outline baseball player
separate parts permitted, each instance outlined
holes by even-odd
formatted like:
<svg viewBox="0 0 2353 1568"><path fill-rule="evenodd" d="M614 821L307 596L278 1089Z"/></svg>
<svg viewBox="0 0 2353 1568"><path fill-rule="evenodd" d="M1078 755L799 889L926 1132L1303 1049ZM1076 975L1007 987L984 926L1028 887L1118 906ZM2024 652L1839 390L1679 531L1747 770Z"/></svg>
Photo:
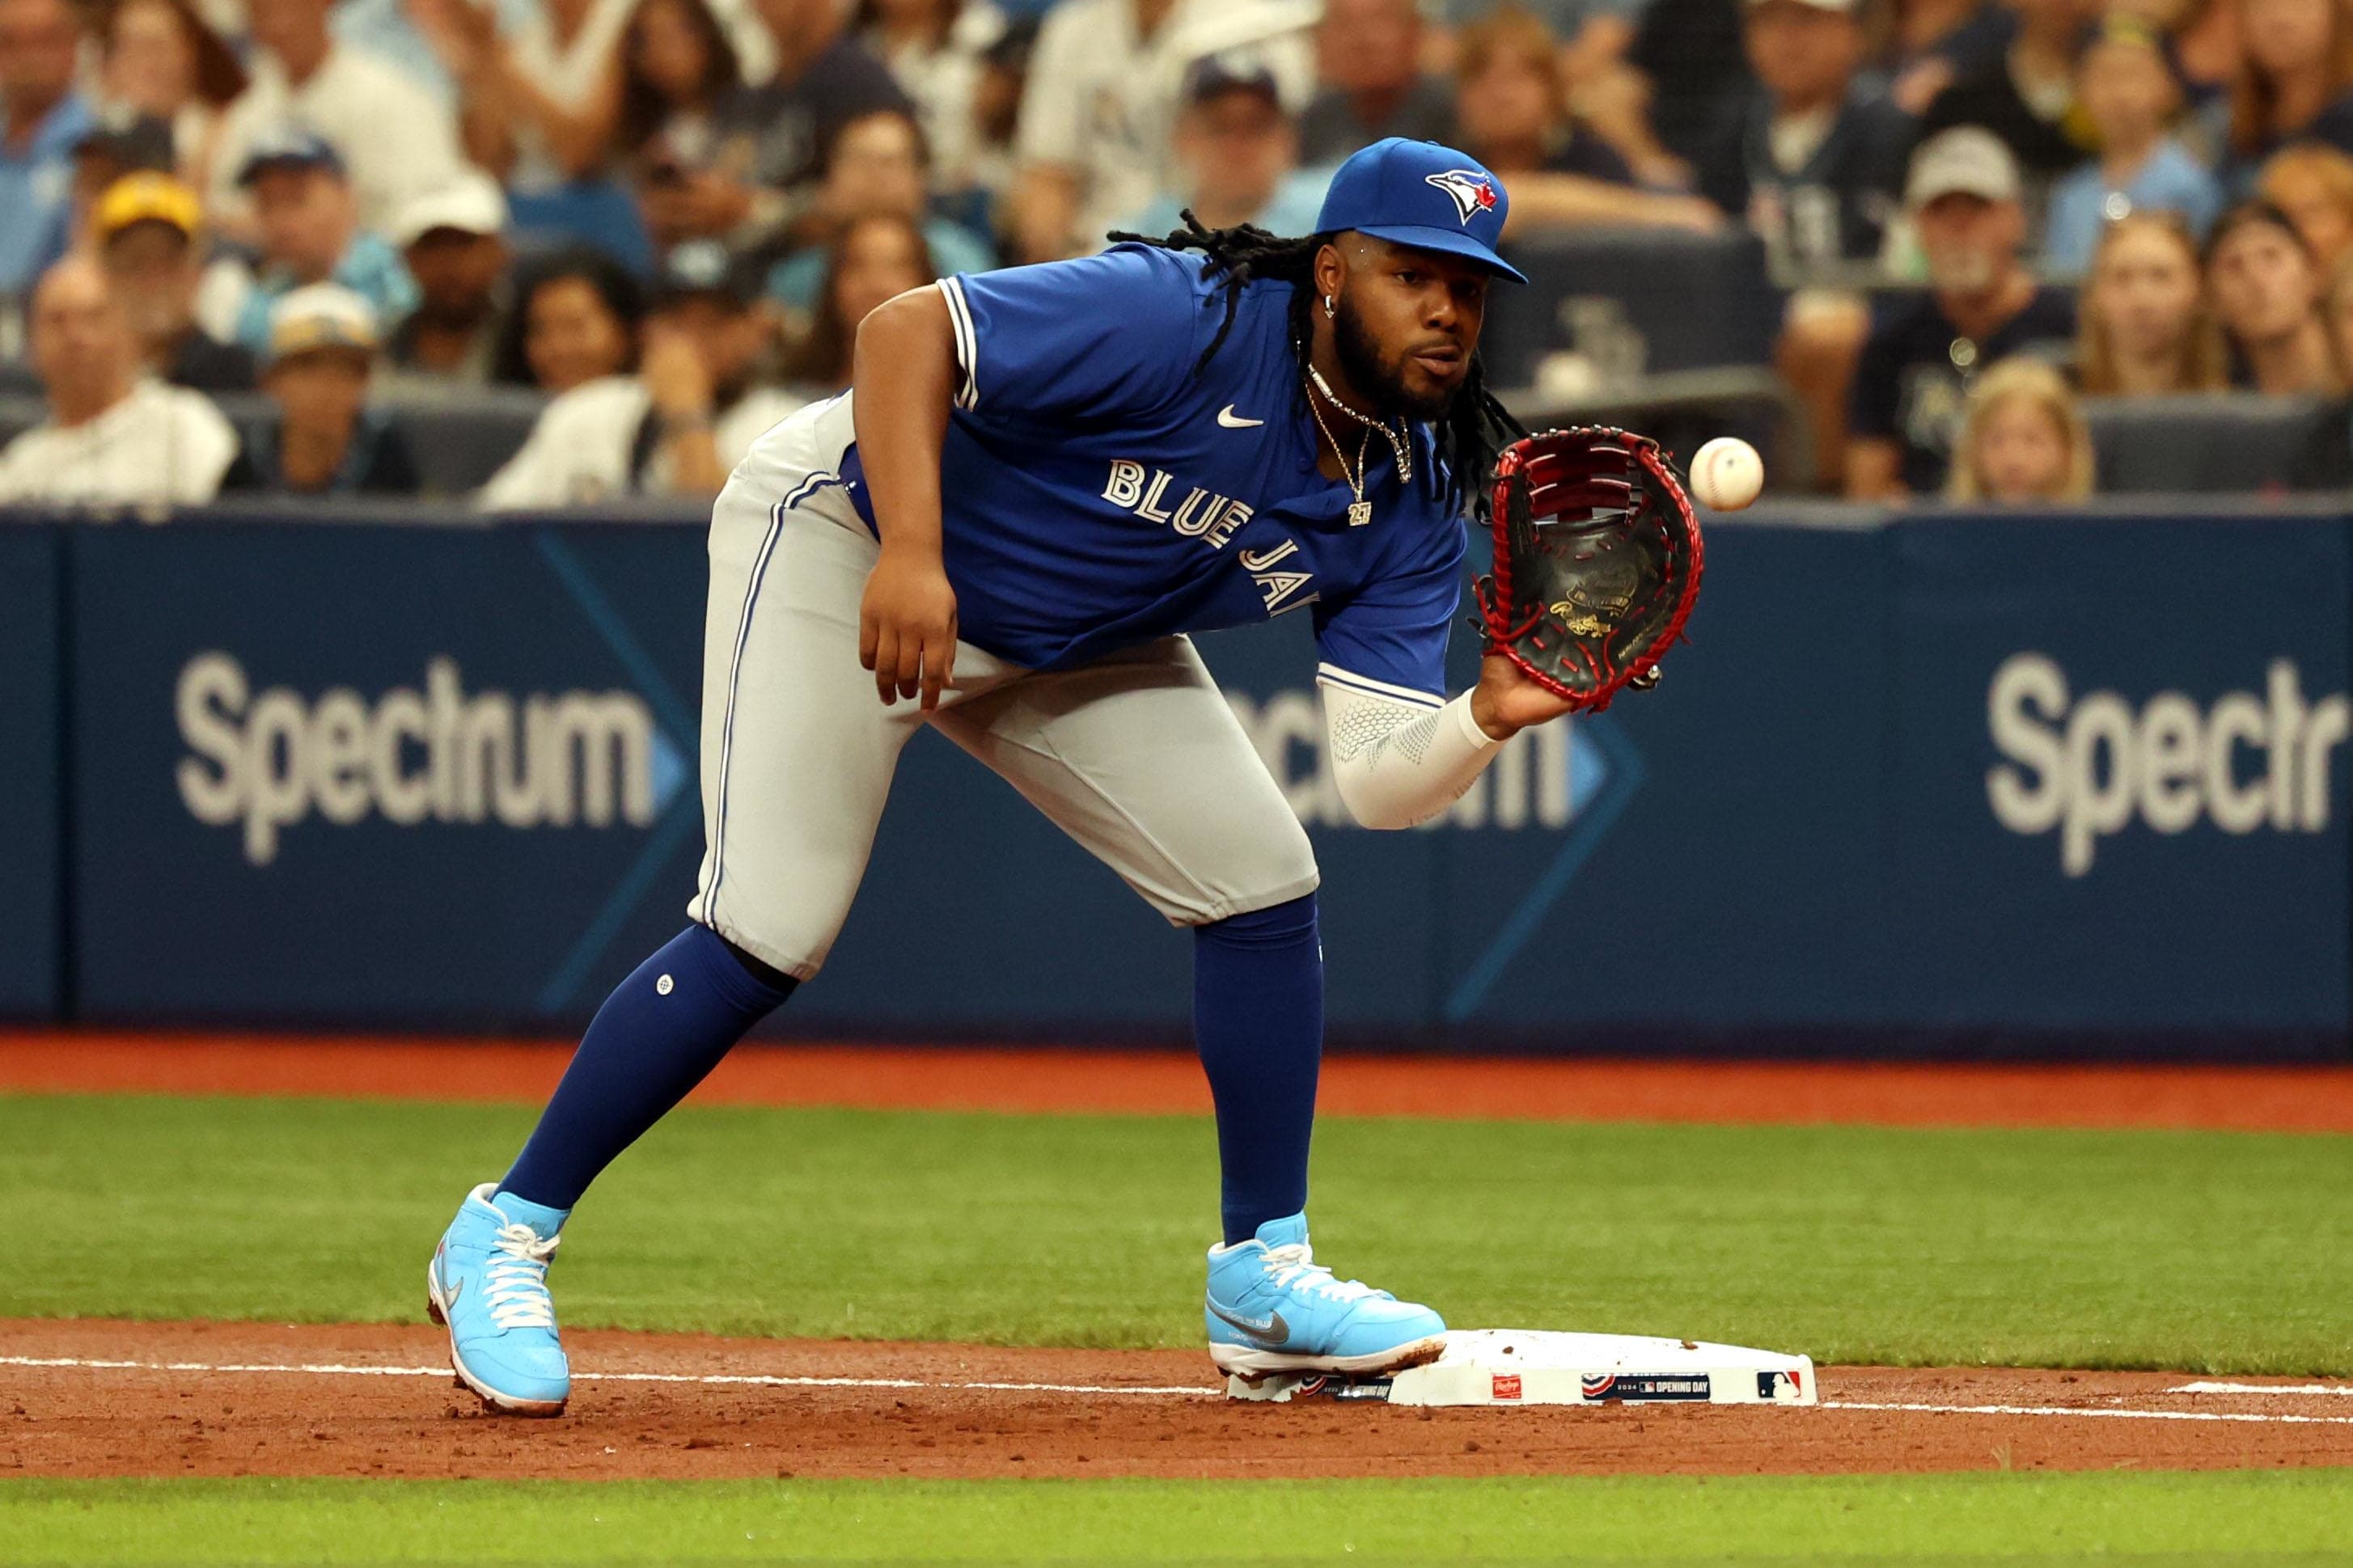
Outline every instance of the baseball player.
<svg viewBox="0 0 2353 1568"><path fill-rule="evenodd" d="M1566 700L1492 656L1473 689L1448 700L1442 674L1472 510L1508 419L1483 387L1477 346L1490 282L1525 280L1495 252L1507 199L1494 176L1460 151L1393 138L1363 150L1336 173L1313 237L1282 239L1250 227L1124 240L1098 257L950 279L881 306L860 327L851 390L770 429L734 471L712 514L701 772L707 843L688 929L640 965L607 1000L513 1168L470 1193L427 1268L431 1311L448 1325L457 1373L496 1410L555 1415L570 1385L544 1274L569 1212L598 1173L688 1093L750 1027L818 972L855 895L902 746L928 723L1000 774L1196 942L1195 1033L1217 1107L1224 1240L1209 1251L1204 1320L1216 1364L1230 1372L1387 1373L1435 1358L1445 1326L1435 1311L1336 1276L1314 1259L1303 1209L1323 1021L1314 858L1302 829L1186 635L1300 612L1311 617L1338 792L1366 826L1400 829L1437 815L1465 791L1513 732L1566 711Z"/></svg>

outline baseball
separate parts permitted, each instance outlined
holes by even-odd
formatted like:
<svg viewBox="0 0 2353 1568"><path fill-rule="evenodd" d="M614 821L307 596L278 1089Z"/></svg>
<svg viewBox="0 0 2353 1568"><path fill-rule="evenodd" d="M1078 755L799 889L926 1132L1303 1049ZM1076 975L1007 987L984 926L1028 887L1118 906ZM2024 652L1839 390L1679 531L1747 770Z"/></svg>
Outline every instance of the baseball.
<svg viewBox="0 0 2353 1568"><path fill-rule="evenodd" d="M1693 493L1704 504L1715 510L1736 510L1750 505L1760 493L1764 478L1760 456L1751 445L1736 437L1718 437L1704 444L1693 458L1690 468Z"/></svg>

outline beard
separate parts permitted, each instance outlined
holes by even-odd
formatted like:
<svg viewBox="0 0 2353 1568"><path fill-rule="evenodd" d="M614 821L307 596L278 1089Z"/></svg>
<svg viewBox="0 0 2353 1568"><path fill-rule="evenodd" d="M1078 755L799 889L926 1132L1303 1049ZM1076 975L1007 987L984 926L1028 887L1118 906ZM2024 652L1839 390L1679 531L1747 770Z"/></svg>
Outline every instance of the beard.
<svg viewBox="0 0 2353 1568"><path fill-rule="evenodd" d="M1982 293L2000 279L2001 269L2000 260L1993 253L1972 247L1957 247L1940 253L1930 253L1926 258L1930 289L1949 293L1969 295Z"/></svg>
<svg viewBox="0 0 2353 1568"><path fill-rule="evenodd" d="M1402 416L1419 422L1437 422L1453 406L1456 390L1418 394L1406 380L1406 354L1387 357L1345 291L1335 300L1334 321L1335 352L1340 367L1351 386L1376 402L1376 413L1384 417Z"/></svg>

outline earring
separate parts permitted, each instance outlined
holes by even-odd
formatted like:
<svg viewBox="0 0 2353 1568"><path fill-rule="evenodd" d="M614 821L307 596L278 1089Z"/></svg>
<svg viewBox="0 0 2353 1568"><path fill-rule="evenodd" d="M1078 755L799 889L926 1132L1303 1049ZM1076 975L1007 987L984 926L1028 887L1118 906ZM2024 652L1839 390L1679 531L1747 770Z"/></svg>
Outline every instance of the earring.
<svg viewBox="0 0 2353 1568"><path fill-rule="evenodd" d="M1327 319L1334 317L1334 299L1332 295L1327 294L1323 297L1323 307Z"/></svg>

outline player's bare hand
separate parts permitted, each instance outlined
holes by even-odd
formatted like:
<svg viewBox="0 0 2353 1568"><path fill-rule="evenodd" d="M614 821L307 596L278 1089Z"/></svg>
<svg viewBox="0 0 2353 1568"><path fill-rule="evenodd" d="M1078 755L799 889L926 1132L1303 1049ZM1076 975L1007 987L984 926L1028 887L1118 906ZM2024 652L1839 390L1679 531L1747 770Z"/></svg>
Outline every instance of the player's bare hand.
<svg viewBox="0 0 2353 1568"><path fill-rule="evenodd" d="M1506 740L1522 729L1546 722L1571 710L1569 701L1528 677L1511 659L1496 653L1482 658L1480 679L1472 695L1472 718L1491 739Z"/></svg>
<svg viewBox="0 0 2353 1568"><path fill-rule="evenodd" d="M875 674L878 694L886 706L902 698L919 698L924 711L937 708L942 689L951 683L957 637L956 600L944 568L936 556L907 556L885 549L868 580L860 606L860 665Z"/></svg>

